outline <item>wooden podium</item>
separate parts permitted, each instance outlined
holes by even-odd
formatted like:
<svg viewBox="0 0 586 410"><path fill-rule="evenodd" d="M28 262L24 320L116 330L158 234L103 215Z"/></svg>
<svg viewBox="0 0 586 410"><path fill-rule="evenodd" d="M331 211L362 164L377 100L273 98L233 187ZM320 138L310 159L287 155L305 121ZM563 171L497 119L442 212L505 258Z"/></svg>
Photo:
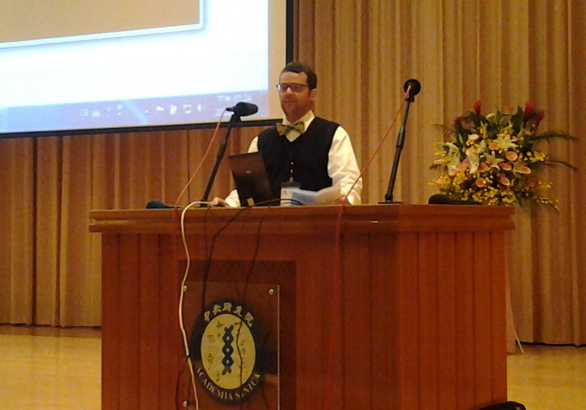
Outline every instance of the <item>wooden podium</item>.
<svg viewBox="0 0 586 410"><path fill-rule="evenodd" d="M278 336L278 376L264 378L265 392L255 393L258 397L242 408L272 408L271 397L276 398L276 407L285 410L386 410L475 409L507 399L506 361L505 276L506 231L513 229L512 209L501 207L426 205L369 205L352 207L281 207L275 208L187 210L185 217L185 233L191 261L190 282L203 281L201 267L209 263L221 268L209 274L210 289L221 289L227 282L251 287L247 297L252 301L255 287L277 289L278 300L272 299L277 325L270 337ZM186 401L194 405L177 379L184 368L185 356L179 329L178 310L181 280L186 266L186 254L180 238L180 214L170 210L136 210L128 211L92 211L90 231L102 233L103 276L102 373L103 410L172 409ZM231 408L213 401L199 384L197 390L201 409ZM197 316L202 294L195 292L185 316Z"/></svg>

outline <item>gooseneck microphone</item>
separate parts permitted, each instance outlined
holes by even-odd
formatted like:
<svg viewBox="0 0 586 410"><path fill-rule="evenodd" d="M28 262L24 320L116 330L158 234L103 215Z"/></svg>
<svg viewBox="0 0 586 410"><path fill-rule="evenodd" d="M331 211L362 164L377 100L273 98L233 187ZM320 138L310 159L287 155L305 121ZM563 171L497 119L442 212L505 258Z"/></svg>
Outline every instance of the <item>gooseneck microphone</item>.
<svg viewBox="0 0 586 410"><path fill-rule="evenodd" d="M242 102L238 102L234 107L229 107L225 110L232 112L236 115L240 117L248 116L254 114L258 112L258 106L252 103Z"/></svg>
<svg viewBox="0 0 586 410"><path fill-rule="evenodd" d="M391 204L398 203L393 201L393 192L397 174L399 161L405 140L406 126L411 102L414 102L414 96L420 92L421 86L418 80L414 79L408 79L405 83L403 88L405 92L409 91L407 96L405 98L406 103L401 127L398 134L397 139L394 161L392 165L391 175L387 192L385 195L385 201L379 202L379 204Z"/></svg>
<svg viewBox="0 0 586 410"><path fill-rule="evenodd" d="M258 111L258 106L252 103L244 102L238 102L235 106L226 108L227 111L234 112L229 122L224 140L218 150L215 164L209 179L204 193L201 200L202 207L205 207L216 175L220 164L224 156L230 133L234 123L240 121L240 117L251 115Z"/></svg>

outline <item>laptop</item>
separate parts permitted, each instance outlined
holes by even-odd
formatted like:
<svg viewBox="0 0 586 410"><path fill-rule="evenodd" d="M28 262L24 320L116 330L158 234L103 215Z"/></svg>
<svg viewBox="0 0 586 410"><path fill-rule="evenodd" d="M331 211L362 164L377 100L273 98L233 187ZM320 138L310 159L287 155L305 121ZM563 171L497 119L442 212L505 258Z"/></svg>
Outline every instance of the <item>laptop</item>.
<svg viewBox="0 0 586 410"><path fill-rule="evenodd" d="M263 158L261 152L254 152L252 153L236 154L228 157L230 166L241 205L241 206L268 205L273 205L278 204L278 199L272 194ZM272 200L274 202L266 202Z"/></svg>

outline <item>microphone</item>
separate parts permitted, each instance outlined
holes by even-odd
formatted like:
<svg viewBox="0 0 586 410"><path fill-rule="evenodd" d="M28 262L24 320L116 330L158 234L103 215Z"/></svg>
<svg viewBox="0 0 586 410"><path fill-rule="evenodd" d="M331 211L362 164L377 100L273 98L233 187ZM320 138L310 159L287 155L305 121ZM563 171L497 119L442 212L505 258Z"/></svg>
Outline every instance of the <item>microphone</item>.
<svg viewBox="0 0 586 410"><path fill-rule="evenodd" d="M254 114L258 112L258 106L252 103L242 102L240 102L235 105L236 106L230 107L229 106L226 110L234 113L234 115L239 117L248 116Z"/></svg>
<svg viewBox="0 0 586 410"><path fill-rule="evenodd" d="M240 117L255 114L258 110L258 106L252 103L242 102L238 102L235 106L226 108L226 110L234 113L229 122L224 141L220 145L214 166L201 201L202 203L202 207L204 207L203 203L207 202L208 197L220 164L224 156L230 133L234 123L240 122Z"/></svg>
<svg viewBox="0 0 586 410"><path fill-rule="evenodd" d="M414 101L414 96L420 92L421 88L420 82L414 79L410 79L405 82L404 87L404 92L409 89L409 93L405 100L405 107L401 127L397 136L397 140L394 160L392 165L391 174L387 191L385 195L385 201L378 203L381 204L394 204L393 197L393 192L398 170L398 166L405 139L407 120L410 108L410 104Z"/></svg>
<svg viewBox="0 0 586 410"><path fill-rule="evenodd" d="M174 206L164 204L162 201L158 200L150 200L146 205L146 209L163 209L174 208Z"/></svg>
<svg viewBox="0 0 586 410"><path fill-rule="evenodd" d="M473 201L467 201L452 199L446 195L440 194L433 194L428 200L428 204L452 205L482 205L482 203Z"/></svg>
<svg viewBox="0 0 586 410"><path fill-rule="evenodd" d="M410 79L405 82L404 87L404 91L406 92L411 86L409 93L408 100L411 102L415 101L414 100L414 96L418 94L421 90L421 85L419 81L415 79Z"/></svg>

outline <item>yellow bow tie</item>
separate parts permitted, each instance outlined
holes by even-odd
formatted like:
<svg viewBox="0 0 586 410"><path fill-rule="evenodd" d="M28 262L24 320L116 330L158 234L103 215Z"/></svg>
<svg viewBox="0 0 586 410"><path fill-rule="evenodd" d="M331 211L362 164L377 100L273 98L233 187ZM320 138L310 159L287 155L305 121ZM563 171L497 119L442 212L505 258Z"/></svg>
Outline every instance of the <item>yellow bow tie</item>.
<svg viewBox="0 0 586 410"><path fill-rule="evenodd" d="M277 123L276 125L278 133L282 136L286 135L289 131L294 130L301 134L305 131L305 127L303 121L299 121L293 124L287 124Z"/></svg>

